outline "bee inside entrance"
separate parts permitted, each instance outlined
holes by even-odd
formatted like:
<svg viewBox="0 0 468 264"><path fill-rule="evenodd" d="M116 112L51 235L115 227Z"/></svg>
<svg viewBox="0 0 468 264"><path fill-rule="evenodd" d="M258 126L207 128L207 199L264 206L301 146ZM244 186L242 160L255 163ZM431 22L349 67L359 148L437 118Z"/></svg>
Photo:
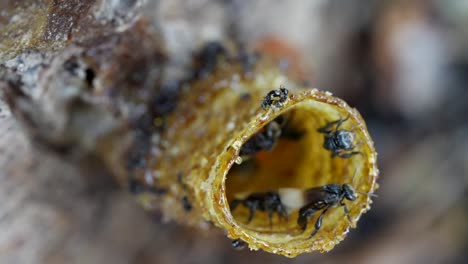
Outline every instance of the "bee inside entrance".
<svg viewBox="0 0 468 264"><path fill-rule="evenodd" d="M324 147L325 135L317 130L331 121L346 117L346 113L341 113L322 103L316 102L312 104L299 104L283 113L268 123L242 145L239 154L242 161L232 166L227 176L226 183L226 192L230 207L231 213L236 221L245 228L264 233L292 233L300 232L297 222L299 209L305 204L304 191L308 188L320 186L331 183L336 183L340 184L351 181L350 170L354 170L354 160L363 160L357 155L346 157L333 157L332 152ZM343 122L342 129L350 129L351 125Z"/></svg>

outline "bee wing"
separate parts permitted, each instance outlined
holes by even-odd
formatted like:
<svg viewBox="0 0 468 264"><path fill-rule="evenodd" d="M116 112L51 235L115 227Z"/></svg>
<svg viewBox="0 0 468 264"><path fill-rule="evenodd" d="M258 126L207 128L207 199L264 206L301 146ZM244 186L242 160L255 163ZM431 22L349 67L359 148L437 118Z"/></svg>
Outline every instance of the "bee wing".
<svg viewBox="0 0 468 264"><path fill-rule="evenodd" d="M329 193L321 186L319 187L310 188L306 190L305 189L304 195L305 203L310 204L320 204L329 200L330 193Z"/></svg>

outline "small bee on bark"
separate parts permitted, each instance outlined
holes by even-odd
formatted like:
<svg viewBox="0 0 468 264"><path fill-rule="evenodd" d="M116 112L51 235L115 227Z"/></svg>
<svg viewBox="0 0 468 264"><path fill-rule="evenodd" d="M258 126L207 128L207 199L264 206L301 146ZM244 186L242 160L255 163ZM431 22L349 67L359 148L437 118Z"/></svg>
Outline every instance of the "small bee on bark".
<svg viewBox="0 0 468 264"><path fill-rule="evenodd" d="M238 205L241 204L249 209L249 214L247 224L251 222L257 210L267 212L269 218L270 226L272 226L272 221L273 213L277 213L280 218L288 219L288 215L285 207L282 202L278 192L271 191L267 192L252 193L244 199L234 199L230 204L231 211L234 212Z"/></svg>
<svg viewBox="0 0 468 264"><path fill-rule="evenodd" d="M284 102L286 102L288 98L289 92L285 87L281 86L279 90L271 90L265 97L262 102L261 107L265 110L272 106L274 106L278 108L282 107Z"/></svg>
<svg viewBox="0 0 468 264"><path fill-rule="evenodd" d="M324 148L332 152L332 157L337 156L343 158L349 158L354 155L362 153L358 151L353 151L356 147L354 144L354 134L351 130L340 129L340 126L349 119L349 115L344 119L340 119L328 123L324 126L316 130L321 133L325 134Z"/></svg>

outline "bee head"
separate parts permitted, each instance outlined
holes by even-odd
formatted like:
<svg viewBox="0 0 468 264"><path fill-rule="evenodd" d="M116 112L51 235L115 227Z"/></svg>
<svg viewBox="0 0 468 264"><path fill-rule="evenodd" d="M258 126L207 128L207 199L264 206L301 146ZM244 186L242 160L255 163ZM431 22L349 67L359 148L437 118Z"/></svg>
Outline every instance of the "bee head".
<svg viewBox="0 0 468 264"><path fill-rule="evenodd" d="M352 132L345 130L339 130L336 134L336 140L335 138L336 144L339 148L348 149L352 149L353 147L354 135Z"/></svg>
<svg viewBox="0 0 468 264"><path fill-rule="evenodd" d="M343 194L344 192L344 197L348 200L353 201L357 199L357 195L353 187L349 184L343 184L342 188Z"/></svg>

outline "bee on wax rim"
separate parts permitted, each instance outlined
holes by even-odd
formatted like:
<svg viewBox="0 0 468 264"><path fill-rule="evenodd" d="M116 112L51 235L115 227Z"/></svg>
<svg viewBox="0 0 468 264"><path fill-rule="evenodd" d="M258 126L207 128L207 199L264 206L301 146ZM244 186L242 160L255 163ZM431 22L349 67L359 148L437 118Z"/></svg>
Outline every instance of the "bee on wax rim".
<svg viewBox="0 0 468 264"><path fill-rule="evenodd" d="M264 98L261 104L262 109L266 110L267 109L272 106L274 106L280 109L283 105L288 99L289 94L289 90L287 89L286 89L282 84L278 90L272 90L269 92L267 94Z"/></svg>
<svg viewBox="0 0 468 264"><path fill-rule="evenodd" d="M357 154L361 154L361 151L352 151L357 147L354 143L355 134L352 130L340 129L341 125L349 119L350 115L349 115L344 119L340 118L340 119L330 122L316 130L319 132L325 134L325 138L323 147L331 152L333 157L337 156L341 158L349 158Z"/></svg>

